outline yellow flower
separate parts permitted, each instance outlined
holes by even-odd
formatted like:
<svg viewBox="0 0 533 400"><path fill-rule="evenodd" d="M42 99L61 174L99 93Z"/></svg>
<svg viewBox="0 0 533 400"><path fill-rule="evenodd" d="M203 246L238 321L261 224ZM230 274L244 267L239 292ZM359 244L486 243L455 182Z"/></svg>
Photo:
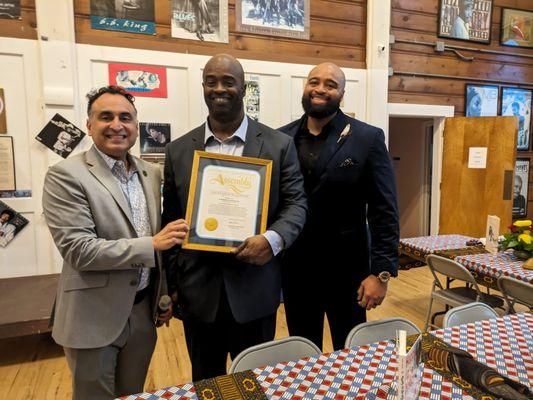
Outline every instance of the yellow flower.
<svg viewBox="0 0 533 400"><path fill-rule="evenodd" d="M518 236L518 240L524 242L526 244L531 244L532 242L532 237L528 234L522 234Z"/></svg>
<svg viewBox="0 0 533 400"><path fill-rule="evenodd" d="M513 225L519 227L527 227L532 225L532 221L530 220L518 220L514 222Z"/></svg>

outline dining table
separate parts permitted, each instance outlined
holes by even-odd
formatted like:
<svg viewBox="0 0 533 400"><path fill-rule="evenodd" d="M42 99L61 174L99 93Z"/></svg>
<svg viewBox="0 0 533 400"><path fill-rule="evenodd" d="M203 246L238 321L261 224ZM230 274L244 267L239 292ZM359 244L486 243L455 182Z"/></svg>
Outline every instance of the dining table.
<svg viewBox="0 0 533 400"><path fill-rule="evenodd" d="M397 365L395 340L386 340L291 361L262 366L249 371L258 383L263 394L270 400L287 399L297 400L326 399L394 399L394 390L388 390L395 387ZM441 329L431 332L433 336L452 346L467 351L478 361L496 370L501 374L533 390L533 313L522 313ZM474 398L451 379L424 364L418 399L454 399L469 400ZM127 400L149 400L218 399L218 397L207 397L199 395L196 389L197 383L186 383L150 392L135 394L121 398Z"/></svg>

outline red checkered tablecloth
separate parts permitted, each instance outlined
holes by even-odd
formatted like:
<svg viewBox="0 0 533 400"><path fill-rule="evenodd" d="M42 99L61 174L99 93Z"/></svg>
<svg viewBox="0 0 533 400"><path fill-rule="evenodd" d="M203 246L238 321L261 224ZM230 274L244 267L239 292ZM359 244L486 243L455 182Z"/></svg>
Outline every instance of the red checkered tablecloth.
<svg viewBox="0 0 533 400"><path fill-rule="evenodd" d="M467 247L466 242L474 238L468 236L453 234L447 235L439 235L419 237L400 239L400 245L425 254L431 254L439 250L443 250L458 249Z"/></svg>
<svg viewBox="0 0 533 400"><path fill-rule="evenodd" d="M366 393L373 393L375 399L385 399L393 394L387 394L387 385L394 381L396 366L394 354L394 343L385 341L285 363L258 368L253 371L268 397L273 400L282 399L362 399ZM525 313L434 331L435 335L453 346L466 350L479 361L497 370L503 374L533 389L533 314ZM431 369L425 368L420 392L419 399L472 399L460 389ZM197 399L192 384L177 387L172 387L152 393L145 393L129 396L127 400Z"/></svg>
<svg viewBox="0 0 533 400"><path fill-rule="evenodd" d="M522 266L524 262L517 260L511 251L507 251L494 254L474 254L455 257L454 260L460 263L470 270L477 273L488 276L497 280L502 275L508 276L514 278L528 282L533 283L533 271L524 269Z"/></svg>

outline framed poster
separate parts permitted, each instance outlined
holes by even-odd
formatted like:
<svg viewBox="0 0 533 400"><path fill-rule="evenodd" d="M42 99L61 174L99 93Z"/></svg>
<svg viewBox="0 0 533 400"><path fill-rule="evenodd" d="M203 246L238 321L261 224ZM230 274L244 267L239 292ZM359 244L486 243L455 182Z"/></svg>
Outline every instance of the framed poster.
<svg viewBox="0 0 533 400"><path fill-rule="evenodd" d="M236 14L236 31L243 32L308 40L310 37L310 0L296 0L279 2L271 1L241 0L235 0Z"/></svg>
<svg viewBox="0 0 533 400"><path fill-rule="evenodd" d="M502 8L500 40L500 44L506 46L520 47L533 48L533 10L524 10L508 8Z"/></svg>
<svg viewBox="0 0 533 400"><path fill-rule="evenodd" d="M0 0L0 19L21 19L21 7L20 0Z"/></svg>
<svg viewBox="0 0 533 400"><path fill-rule="evenodd" d="M246 114L255 121L259 121L260 113L260 77L257 75L247 75L245 78L246 89L246 93L244 99L244 106Z"/></svg>
<svg viewBox="0 0 533 400"><path fill-rule="evenodd" d="M509 87L502 87L501 104L501 116L518 116L518 127L517 150L529 150L531 115L532 91L528 89Z"/></svg>
<svg viewBox="0 0 533 400"><path fill-rule="evenodd" d="M512 214L513 218L522 218L527 216L527 210L529 179L529 173L530 159L517 159L515 165L515 169L513 191L513 203Z"/></svg>
<svg viewBox="0 0 533 400"><path fill-rule="evenodd" d="M13 138L10 136L0 136L0 191L16 191L15 163L14 154Z"/></svg>
<svg viewBox="0 0 533 400"><path fill-rule="evenodd" d="M161 67L148 65L130 64L108 63L109 80L109 84L123 87L129 93L137 97L167 98L167 86L166 67Z"/></svg>
<svg viewBox="0 0 533 400"><path fill-rule="evenodd" d="M171 36L175 38L213 42L228 43L229 38L228 15L228 0L172 0Z"/></svg>
<svg viewBox="0 0 533 400"><path fill-rule="evenodd" d="M165 146L171 141L171 128L170 124L166 123L140 122L139 126L140 148L141 154L152 154L159 153L163 154L165 150Z"/></svg>
<svg viewBox="0 0 533 400"><path fill-rule="evenodd" d="M154 0L125 0L117 2L114 0L90 0L91 18L91 29L97 29L154 35L155 34Z"/></svg>
<svg viewBox="0 0 533 400"><path fill-rule="evenodd" d="M465 116L469 117L484 116L497 116L498 110L499 88L498 86L488 85L466 84L465 89Z"/></svg>
<svg viewBox="0 0 533 400"><path fill-rule="evenodd" d="M469 41L490 44L493 0L440 0L439 5L438 35L439 37Z"/></svg>
<svg viewBox="0 0 533 400"><path fill-rule="evenodd" d="M190 228L182 244L182 248L226 253L239 246L246 238L266 232L272 165L272 160L227 155L201 151L196 150L194 155L186 216Z"/></svg>

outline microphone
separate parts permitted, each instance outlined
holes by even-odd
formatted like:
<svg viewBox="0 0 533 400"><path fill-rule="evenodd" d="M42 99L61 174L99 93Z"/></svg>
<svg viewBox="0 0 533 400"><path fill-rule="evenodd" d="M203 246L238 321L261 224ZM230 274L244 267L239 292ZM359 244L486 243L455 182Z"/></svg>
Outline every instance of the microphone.
<svg viewBox="0 0 533 400"><path fill-rule="evenodd" d="M168 311L170 308L172 304L172 300L170 296L166 295L162 295L159 300L158 305L158 314L162 314ZM156 326L162 326L163 323L157 321Z"/></svg>

